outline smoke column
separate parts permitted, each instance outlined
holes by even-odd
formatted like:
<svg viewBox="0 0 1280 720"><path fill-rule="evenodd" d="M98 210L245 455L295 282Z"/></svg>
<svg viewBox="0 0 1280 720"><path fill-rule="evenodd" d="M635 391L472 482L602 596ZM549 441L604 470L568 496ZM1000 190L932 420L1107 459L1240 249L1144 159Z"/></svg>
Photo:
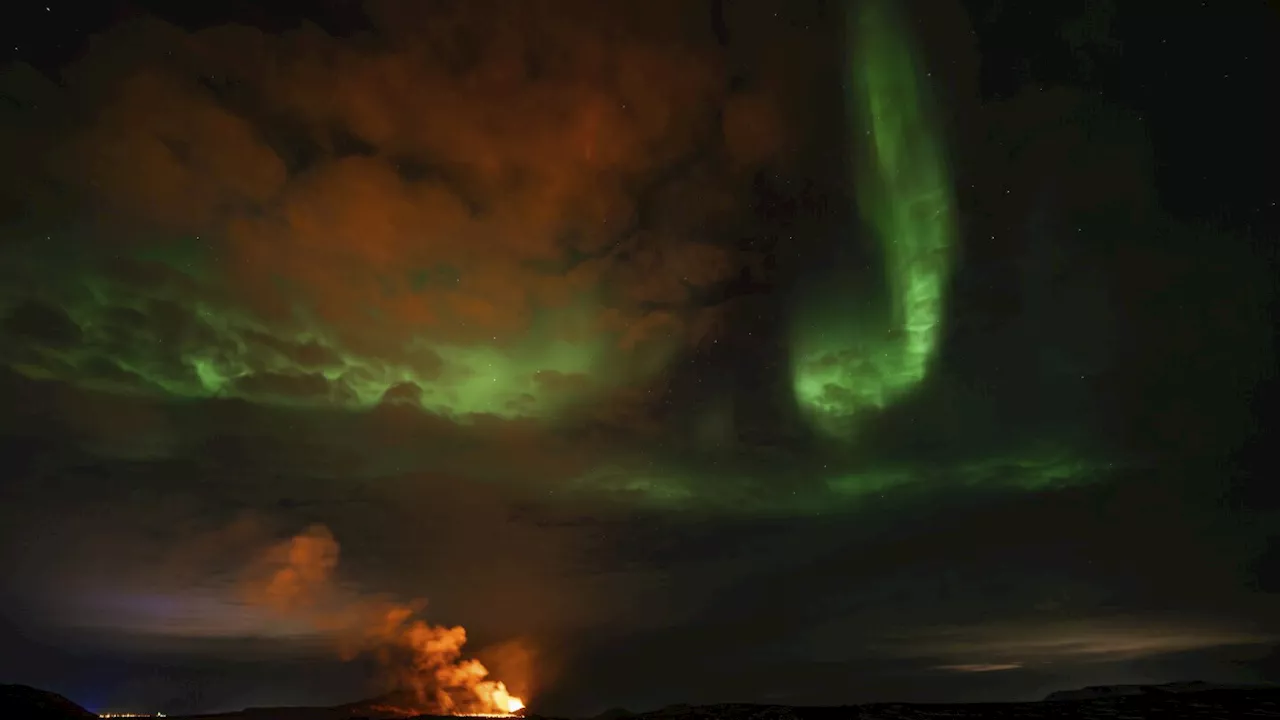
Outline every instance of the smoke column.
<svg viewBox="0 0 1280 720"><path fill-rule="evenodd" d="M889 310L875 318L859 312L846 287L827 292L812 289L801 301L793 327L793 393L815 428L833 435L847 435L859 415L888 406L924 381L938 346L956 230L951 189L940 137L930 121L928 89L914 56L909 35L893 15L891 6L872 1L857 4L849 12L851 51L850 106L857 114L855 144L859 145L855 160L858 206L876 240L883 260L889 294Z"/></svg>
<svg viewBox="0 0 1280 720"><path fill-rule="evenodd" d="M465 628L433 626L418 618L423 602L401 603L349 591L333 580L339 557L339 545L325 526L313 526L304 532L271 548L250 570L243 590L246 601L277 614L282 621L336 641L346 658L373 652L386 664L400 701L413 706L405 711L458 715L506 715L525 707L521 700L511 696L503 682L489 679L487 668L479 661L461 656L467 637Z"/></svg>

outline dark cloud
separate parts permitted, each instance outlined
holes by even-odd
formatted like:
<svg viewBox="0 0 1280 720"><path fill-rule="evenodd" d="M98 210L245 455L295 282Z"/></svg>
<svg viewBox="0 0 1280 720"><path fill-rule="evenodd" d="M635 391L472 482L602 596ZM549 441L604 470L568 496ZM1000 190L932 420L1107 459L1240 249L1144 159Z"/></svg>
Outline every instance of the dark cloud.
<svg viewBox="0 0 1280 720"><path fill-rule="evenodd" d="M80 339L80 328L60 308L54 307L32 300L27 300L11 309L5 318L3 326L5 334L13 340L21 342L25 341L55 349L63 349L75 345Z"/></svg>
<svg viewBox="0 0 1280 720"><path fill-rule="evenodd" d="M328 378L319 373L301 374L269 373L257 373L240 379L235 385L235 391L253 397L270 397L290 400L319 402L332 401L340 403L349 399L353 395L348 389L344 394L342 385L332 386Z"/></svg>

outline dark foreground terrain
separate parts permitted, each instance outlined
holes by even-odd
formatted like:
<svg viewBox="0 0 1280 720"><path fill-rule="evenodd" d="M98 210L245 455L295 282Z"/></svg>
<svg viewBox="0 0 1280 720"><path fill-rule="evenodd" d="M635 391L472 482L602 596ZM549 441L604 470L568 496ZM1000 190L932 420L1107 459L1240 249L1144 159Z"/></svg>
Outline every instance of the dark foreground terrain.
<svg viewBox="0 0 1280 720"><path fill-rule="evenodd" d="M28 720L88 720L97 716L60 695L21 685L0 685L0 718Z"/></svg>
<svg viewBox="0 0 1280 720"><path fill-rule="evenodd" d="M1184 692L1155 691L1138 694L1116 694L1077 700L1049 700L1037 702L953 704L876 704L836 707L801 707L742 705L724 705L672 708L633 716L633 720L920 720L937 718L1030 720L1101 719L1132 720L1151 718L1194 720L1200 718L1228 719L1233 718L1280 718L1280 688L1208 689Z"/></svg>
<svg viewBox="0 0 1280 720"><path fill-rule="evenodd" d="M600 720L906 720L942 718L1055 720L1076 719L1138 720L1151 718L1195 720L1199 718L1221 720L1253 718L1280 718L1280 687L1221 687L1198 683L1180 683L1158 686L1111 686L1055 693L1042 702L966 704L875 704L834 707L799 707L740 704L697 706L673 706L656 711L634 714L615 710L600 716ZM214 715L190 716L186 720L344 720L407 717L379 700L370 700L333 707L311 708L252 708L237 712ZM84 720L95 716L59 695L19 685L4 685L0 687L0 718L18 720ZM530 714L526 720L556 720ZM425 720L434 716L418 715L416 720Z"/></svg>

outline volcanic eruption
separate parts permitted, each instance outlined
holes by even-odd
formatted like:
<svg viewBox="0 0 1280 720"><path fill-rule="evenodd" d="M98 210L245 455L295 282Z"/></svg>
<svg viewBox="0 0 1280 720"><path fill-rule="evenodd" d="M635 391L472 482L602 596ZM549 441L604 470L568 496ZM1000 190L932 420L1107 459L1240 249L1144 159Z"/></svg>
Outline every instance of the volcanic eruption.
<svg viewBox="0 0 1280 720"><path fill-rule="evenodd" d="M447 627L430 624L420 617L425 604L422 600L406 603L352 591L334 582L340 548L329 528L317 524L299 534L270 548L250 569L244 587L245 600L277 614L281 621L300 628L303 632L333 640L345 659L372 654L380 660L395 690L384 698L386 705L404 709L404 714L423 714L481 716L511 716L526 707L522 699L512 695L502 681L489 678L489 670L477 659L464 657L462 649L468 638L462 626Z"/></svg>

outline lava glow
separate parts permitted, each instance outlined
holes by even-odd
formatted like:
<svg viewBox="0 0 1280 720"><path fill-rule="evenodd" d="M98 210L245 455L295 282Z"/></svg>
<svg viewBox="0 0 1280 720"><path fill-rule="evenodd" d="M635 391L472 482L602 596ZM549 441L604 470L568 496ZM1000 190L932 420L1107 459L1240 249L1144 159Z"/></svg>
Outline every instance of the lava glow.
<svg viewBox="0 0 1280 720"><path fill-rule="evenodd" d="M433 625L419 617L425 602L399 603L380 596L343 591L334 580L340 548L327 527L314 526L300 534L271 548L258 565L256 576L247 584L244 599L273 611L279 618L346 641L343 654L349 658L368 653L383 659L388 682L401 694L395 704L412 705L413 714L488 717L508 717L526 707L522 699L512 695L503 682L489 677L489 669L477 659L463 657L467 636L465 628Z"/></svg>
<svg viewBox="0 0 1280 720"><path fill-rule="evenodd" d="M479 717L511 717L524 708L526 704L519 698L511 695L502 681L484 681L475 686L475 691L481 702L484 709L479 712L470 713L466 712L455 713L460 716Z"/></svg>

